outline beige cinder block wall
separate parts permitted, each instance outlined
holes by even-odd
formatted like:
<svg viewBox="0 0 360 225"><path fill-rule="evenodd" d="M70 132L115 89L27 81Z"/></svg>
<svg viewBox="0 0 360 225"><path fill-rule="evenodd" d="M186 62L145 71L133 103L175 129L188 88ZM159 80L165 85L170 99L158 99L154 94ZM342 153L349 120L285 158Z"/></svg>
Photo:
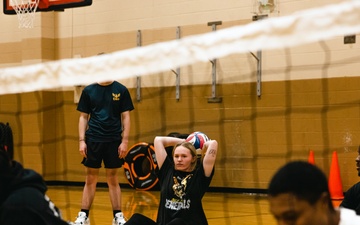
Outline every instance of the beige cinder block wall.
<svg viewBox="0 0 360 225"><path fill-rule="evenodd" d="M357 180L354 159L356 154L359 132L359 93L358 86L360 80L357 76L352 78L338 78L303 80L288 82L264 82L261 100L256 97L256 83L218 85L219 94L222 98L222 103L206 103L211 89L209 85L189 86L181 86L181 97L179 101L175 100L175 87L153 88L142 88L143 99L138 103L133 96L136 109L132 113L131 145L140 142L151 142L155 135L165 135L171 132L187 133L196 130L201 130L220 143L219 157L216 167L217 172L212 185L216 187L257 188L265 188L274 170L287 161L295 159L307 159L309 150L314 150L316 164L321 166L328 174L332 151L338 151L344 189ZM83 181L83 168L80 164L81 159L78 152L77 125L78 114L75 110L76 105L72 102L74 94L70 91L64 92L46 92L1 96L1 118L12 125L17 152L15 157L27 166L43 173L46 179L62 181ZM122 173L119 176L122 183L128 183ZM132 96L136 95L136 89L131 89Z"/></svg>
<svg viewBox="0 0 360 225"><path fill-rule="evenodd" d="M222 103L207 103L211 93L211 63L198 63L181 68L180 99L175 99L175 76L172 71L141 77L141 101L136 100L136 79L120 80L130 89L136 109L132 113L131 144L143 141L151 142L155 135L165 135L171 132L189 133L194 130L202 130L221 144L212 187L265 188L270 178L277 168L287 161L295 159L307 159L309 150L314 150L316 163L328 174L332 151L338 151L344 190L357 181L354 161L359 140L359 111L358 44L344 45L342 36L330 40L289 49L263 52L262 88L261 97L257 96L256 59L250 54L240 54L218 59L216 87L218 97L222 98ZM137 46L136 32L141 31L143 45L175 39L176 27L181 26L181 37L212 31L206 22L223 21L218 30L251 22L252 8L250 2L235 1L223 1L221 6L214 1L207 1L206 5L201 1L181 2L177 1L153 2L133 1L129 2L97 1L90 7L67 10L63 12L37 13L35 29L18 31L16 17L0 16L10 21L1 28L4 39L0 41L1 67L23 65L57 59L92 56L100 52L112 52ZM77 123L78 117L72 88L61 90L53 90L0 96L0 119L12 124L17 151L16 157L19 161L43 174L47 180L68 181L84 181L83 169L78 151ZM320 2L296 1L279 2L281 11L278 16L286 15L298 10L320 6ZM119 174L121 182L126 183L124 176ZM325 4L340 2L334 1Z"/></svg>

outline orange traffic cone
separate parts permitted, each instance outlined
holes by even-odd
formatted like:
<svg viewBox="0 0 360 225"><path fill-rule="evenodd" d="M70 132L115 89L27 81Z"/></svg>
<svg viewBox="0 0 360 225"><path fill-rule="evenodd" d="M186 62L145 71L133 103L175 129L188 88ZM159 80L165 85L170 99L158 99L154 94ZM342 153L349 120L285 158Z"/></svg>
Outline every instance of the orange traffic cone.
<svg viewBox="0 0 360 225"><path fill-rule="evenodd" d="M338 161L337 153L338 152L334 151L332 156L332 160L330 169L329 180L328 182L330 194L332 200L341 200L344 198L342 184L341 179L339 166Z"/></svg>
<svg viewBox="0 0 360 225"><path fill-rule="evenodd" d="M314 152L311 150L310 150L308 159L308 163L313 164L311 165L315 165Z"/></svg>

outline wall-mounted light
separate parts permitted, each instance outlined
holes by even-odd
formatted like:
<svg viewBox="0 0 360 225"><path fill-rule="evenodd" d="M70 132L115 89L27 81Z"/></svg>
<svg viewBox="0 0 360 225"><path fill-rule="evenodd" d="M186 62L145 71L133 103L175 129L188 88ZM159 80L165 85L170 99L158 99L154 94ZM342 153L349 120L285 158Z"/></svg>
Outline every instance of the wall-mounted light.
<svg viewBox="0 0 360 225"><path fill-rule="evenodd" d="M258 8L259 12L263 14L264 13L270 13L274 12L275 6L274 0L259 0L259 4Z"/></svg>
<svg viewBox="0 0 360 225"><path fill-rule="evenodd" d="M257 15L262 15L266 14L268 15L279 12L278 7L278 0L252 0L253 2L253 13L255 13Z"/></svg>

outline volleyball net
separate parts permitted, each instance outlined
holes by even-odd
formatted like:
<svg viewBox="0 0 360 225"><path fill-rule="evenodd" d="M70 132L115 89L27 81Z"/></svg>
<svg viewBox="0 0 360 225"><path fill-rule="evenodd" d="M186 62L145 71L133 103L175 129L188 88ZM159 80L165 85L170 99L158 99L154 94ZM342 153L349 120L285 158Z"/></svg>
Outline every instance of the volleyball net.
<svg viewBox="0 0 360 225"><path fill-rule="evenodd" d="M259 50L281 49L329 39L341 35L352 35L360 32L360 1L349 1L314 9L306 10L287 16L270 18L245 25L232 27L214 32L186 37L176 40L158 43L154 44L92 57L68 59L25 66L0 69L0 94L26 92L64 87L73 87L81 84L108 80L121 79L158 73L163 71L200 62L208 61L215 58L221 58L229 55Z"/></svg>

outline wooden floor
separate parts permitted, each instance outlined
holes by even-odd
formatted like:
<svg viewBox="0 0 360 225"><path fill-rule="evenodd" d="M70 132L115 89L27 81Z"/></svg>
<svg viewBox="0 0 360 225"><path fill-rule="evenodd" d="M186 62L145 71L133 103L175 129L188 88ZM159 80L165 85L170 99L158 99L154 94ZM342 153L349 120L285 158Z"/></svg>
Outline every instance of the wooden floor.
<svg viewBox="0 0 360 225"><path fill-rule="evenodd" d="M209 225L269 225L276 225L275 221L270 213L266 196L257 194L243 194L207 192L203 199L203 206L208 219ZM133 213L137 212L145 215L156 220L157 209L159 200L159 191L138 191L126 188L122 188L122 210L126 217L130 217ZM50 198L61 210L64 219L68 221L74 221L77 214L80 208L80 204L82 193L82 187L68 187L50 186L47 194ZM91 225L111 225L112 219L112 212L107 188L98 188L96 194L95 199L90 214L90 219Z"/></svg>

